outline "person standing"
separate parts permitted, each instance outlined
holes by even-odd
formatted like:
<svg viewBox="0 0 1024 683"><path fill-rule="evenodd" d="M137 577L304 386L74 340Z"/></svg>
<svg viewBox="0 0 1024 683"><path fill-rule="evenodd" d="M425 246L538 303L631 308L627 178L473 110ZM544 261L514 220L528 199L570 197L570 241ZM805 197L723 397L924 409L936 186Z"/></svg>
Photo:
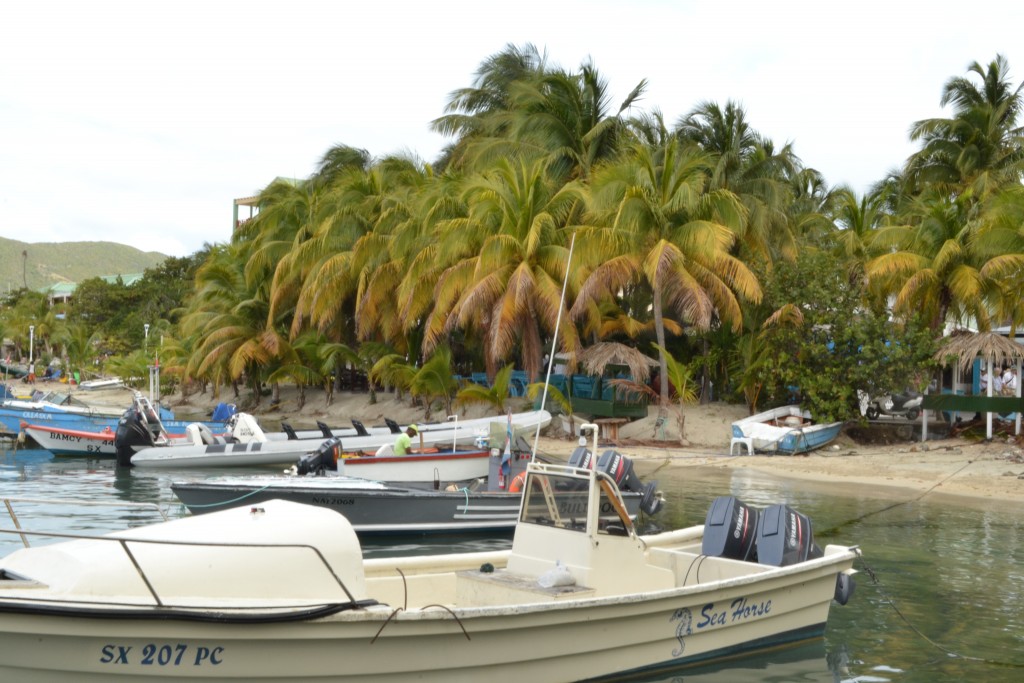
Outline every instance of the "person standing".
<svg viewBox="0 0 1024 683"><path fill-rule="evenodd" d="M1006 368L1002 380L1002 394L1006 396L1015 396L1018 382L1016 367L1011 366Z"/></svg>

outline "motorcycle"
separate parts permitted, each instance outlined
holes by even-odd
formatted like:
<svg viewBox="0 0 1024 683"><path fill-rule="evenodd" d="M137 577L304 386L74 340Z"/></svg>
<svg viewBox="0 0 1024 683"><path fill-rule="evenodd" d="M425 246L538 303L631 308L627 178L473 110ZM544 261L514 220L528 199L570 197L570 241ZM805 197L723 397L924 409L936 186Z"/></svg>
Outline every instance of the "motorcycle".
<svg viewBox="0 0 1024 683"><path fill-rule="evenodd" d="M862 390L857 390L862 415L872 420L884 415L895 417L904 417L908 420L913 421L920 415L921 408L923 401L923 395L914 391L908 391L898 394L891 393L872 397Z"/></svg>

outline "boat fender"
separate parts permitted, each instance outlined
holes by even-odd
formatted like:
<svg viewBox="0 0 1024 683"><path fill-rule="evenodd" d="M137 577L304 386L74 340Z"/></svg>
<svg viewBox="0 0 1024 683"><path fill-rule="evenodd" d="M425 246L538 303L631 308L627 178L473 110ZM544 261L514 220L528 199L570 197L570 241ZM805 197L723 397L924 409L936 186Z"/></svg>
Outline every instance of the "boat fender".
<svg viewBox="0 0 1024 683"><path fill-rule="evenodd" d="M526 476L526 472L522 471L512 478L507 491L514 493L522 492L525 484Z"/></svg>
<svg viewBox="0 0 1024 683"><path fill-rule="evenodd" d="M851 574L842 572L837 575L834 597L835 601L841 605L846 605L848 601L855 591L856 585Z"/></svg>

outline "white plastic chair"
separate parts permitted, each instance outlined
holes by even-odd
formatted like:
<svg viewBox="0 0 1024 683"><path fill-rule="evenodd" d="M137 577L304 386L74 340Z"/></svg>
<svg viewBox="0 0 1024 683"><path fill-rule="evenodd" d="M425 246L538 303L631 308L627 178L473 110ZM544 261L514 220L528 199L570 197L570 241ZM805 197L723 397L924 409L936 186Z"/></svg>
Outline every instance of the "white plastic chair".
<svg viewBox="0 0 1024 683"><path fill-rule="evenodd" d="M739 447L737 454L742 456L742 448L745 444L747 451L746 455L753 455L753 439L750 437L732 437L730 444L730 455L734 455L734 450L738 445Z"/></svg>

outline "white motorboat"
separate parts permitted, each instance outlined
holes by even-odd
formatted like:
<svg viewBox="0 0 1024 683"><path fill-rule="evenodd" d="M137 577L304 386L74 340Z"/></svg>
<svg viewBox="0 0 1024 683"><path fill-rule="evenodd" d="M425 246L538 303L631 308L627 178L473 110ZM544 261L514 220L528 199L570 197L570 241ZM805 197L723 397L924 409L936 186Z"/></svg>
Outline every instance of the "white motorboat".
<svg viewBox="0 0 1024 683"><path fill-rule="evenodd" d="M324 435L310 439L270 440L253 417L245 413L239 413L232 417L233 426L228 437L217 438L206 430L186 428L186 433L194 434L191 443L173 446L160 445L138 449L121 447L122 443L137 444L146 438L147 428L122 420L116 438L119 464L141 467L183 468L274 465L292 465L303 456L317 450L325 441ZM421 430L412 447L419 450L453 449L462 446L472 446L489 438L491 424L506 426L510 423L513 430L536 429L538 424L543 427L550 423L551 417L547 410L447 423L438 423L431 428ZM394 433L347 436L340 438L340 451L352 454L387 455L395 440ZM480 472L469 476L486 476L486 460ZM131 438L129 431L138 432L140 438Z"/></svg>
<svg viewBox="0 0 1024 683"><path fill-rule="evenodd" d="M833 599L844 603L852 591L851 573L858 549L839 545L816 548L807 519L784 505L758 512L731 498L716 499L705 525L645 537L637 536L612 479L596 470L531 463L510 551L364 560L356 533L346 518L333 510L276 500L90 538L20 549L0 561L0 673L4 680L66 682L127 680L394 681L471 681L521 679L536 683L587 680L673 671L686 664L804 640L823 634ZM755 545L735 524L758 519ZM752 543L760 559L750 561Z"/></svg>

